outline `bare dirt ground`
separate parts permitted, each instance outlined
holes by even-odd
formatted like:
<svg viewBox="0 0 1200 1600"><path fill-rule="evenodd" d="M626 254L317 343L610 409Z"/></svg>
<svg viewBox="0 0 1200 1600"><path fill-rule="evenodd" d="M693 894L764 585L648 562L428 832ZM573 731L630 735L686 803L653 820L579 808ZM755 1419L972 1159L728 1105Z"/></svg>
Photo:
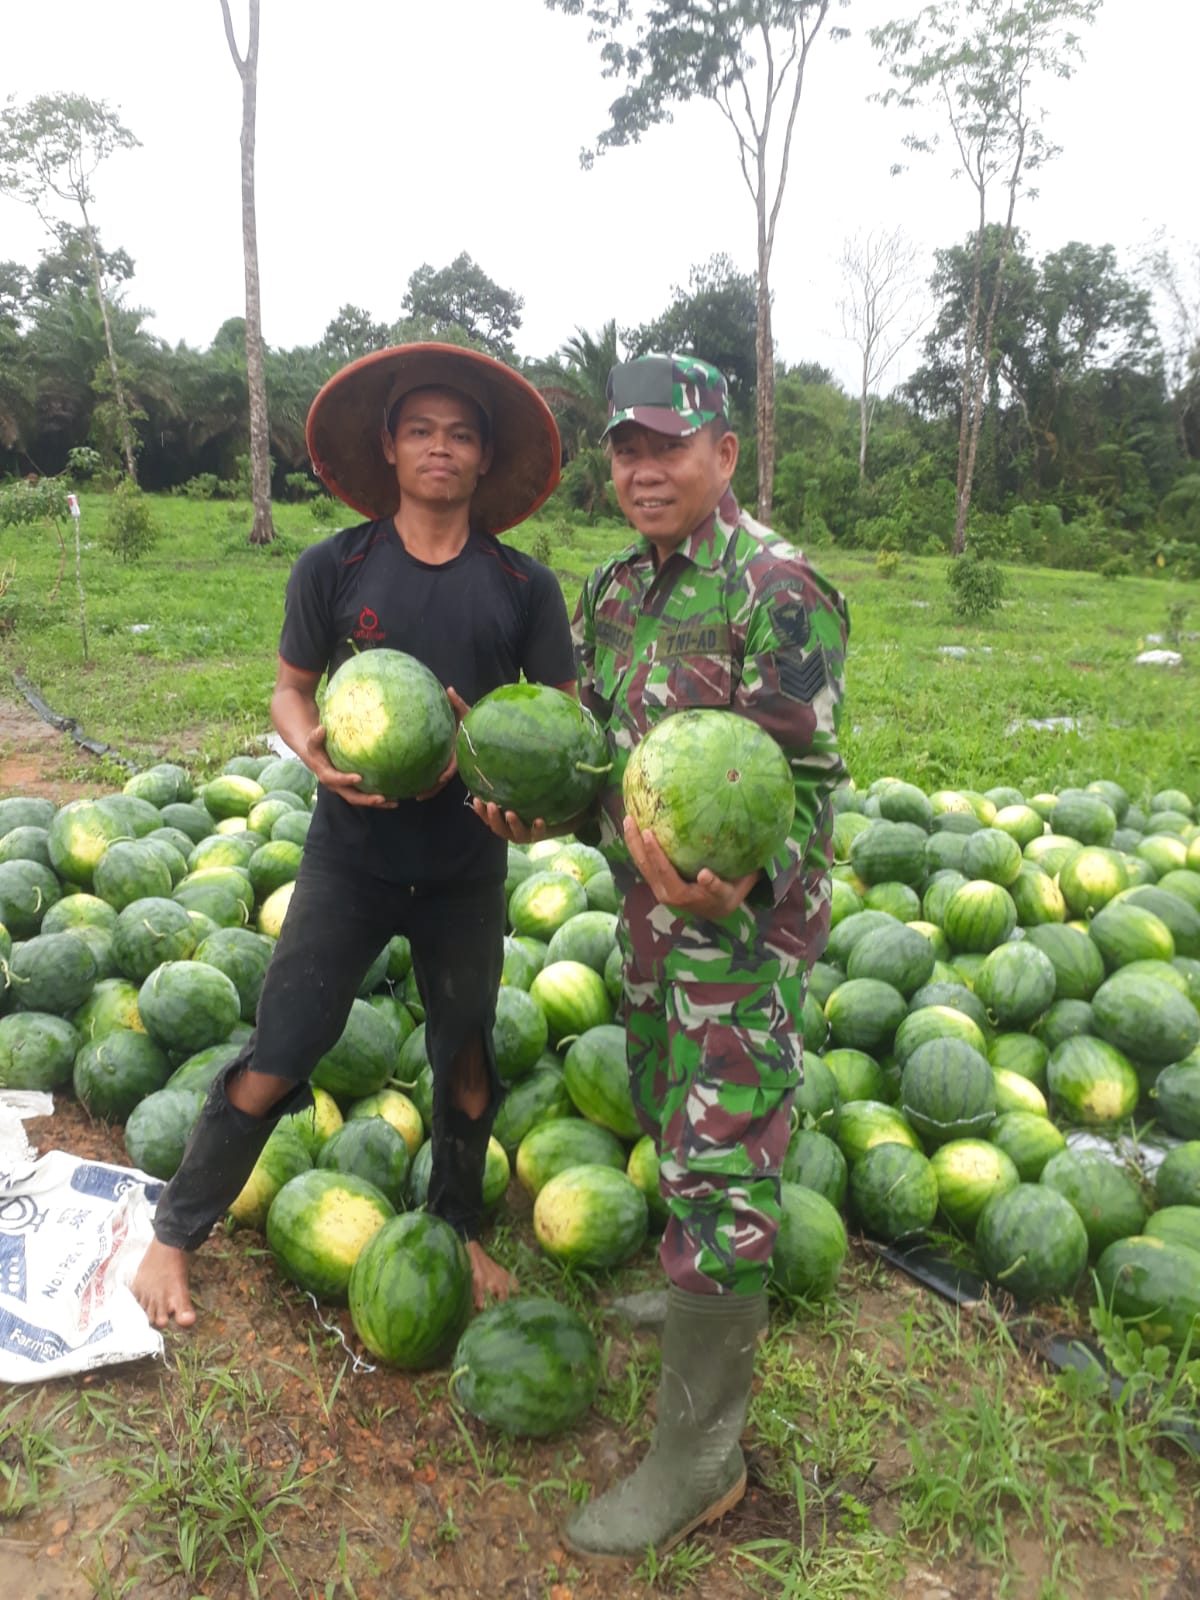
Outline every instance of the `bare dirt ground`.
<svg viewBox="0 0 1200 1600"><path fill-rule="evenodd" d="M135 1456L119 1436L84 1459L126 1461L125 1468L71 1475L69 1495L56 1495L53 1474L42 1505L0 1520L0 1600L75 1600L98 1593L172 1600L297 1595L342 1600L630 1600L684 1593L706 1600L743 1600L751 1572L732 1553L757 1541L795 1541L799 1536L795 1499L772 1494L762 1483L761 1460L750 1451L750 1489L742 1505L694 1542L710 1559L690 1575L645 1582L628 1566L580 1562L565 1549L559 1532L572 1504L570 1486L603 1486L638 1460L651 1419L645 1414L621 1426L596 1413L564 1439L502 1445L448 1403L445 1371L413 1377L385 1369L355 1370L347 1349L360 1353L346 1312L321 1312L342 1334L327 1332L307 1299L281 1281L262 1239L254 1234L217 1232L197 1258L193 1283L201 1318L194 1331L168 1333L165 1359L51 1384L45 1397L0 1390L0 1409L16 1398L45 1411L57 1400L97 1395L107 1417L137 1419ZM183 1392L210 1393L208 1374L225 1370L261 1381L265 1401L249 1416L217 1401L204 1427L253 1464L258 1507L288 1570L266 1558L253 1585L238 1562L224 1561L200 1589L166 1561L187 1497L203 1489L203 1474L182 1474L174 1495L107 1528L135 1488L135 1469L151 1470L148 1439L183 1460L178 1412ZM1200 1563L1190 1526L1174 1547L1151 1559L1104 1547L1086 1528L1072 1544L1073 1581L1061 1585L1038 1541L1014 1539L1015 1577L963 1555L917 1554L885 1596L876 1585L788 1588L791 1600L1055 1600L1079 1593L1100 1600L1200 1600ZM95 789L77 780L82 753L21 703L0 703L0 793L39 794L61 802ZM26 1124L32 1144L125 1164L121 1131L92 1123L69 1095L61 1095L52 1117ZM881 1441L880 1461L854 1492L882 1531L896 1531L895 1484L907 1468L903 1453ZM881 1348L906 1301L922 1302L925 1292L899 1277L860 1295L860 1322L879 1325ZM622 1373L631 1345L616 1334L606 1351L609 1373ZM797 1360L812 1354L816 1342L802 1330L796 1336ZM298 1480L292 1502L271 1502L291 1474ZM14 1457L0 1420L0 1468ZM147 1543L160 1557L146 1564Z"/></svg>

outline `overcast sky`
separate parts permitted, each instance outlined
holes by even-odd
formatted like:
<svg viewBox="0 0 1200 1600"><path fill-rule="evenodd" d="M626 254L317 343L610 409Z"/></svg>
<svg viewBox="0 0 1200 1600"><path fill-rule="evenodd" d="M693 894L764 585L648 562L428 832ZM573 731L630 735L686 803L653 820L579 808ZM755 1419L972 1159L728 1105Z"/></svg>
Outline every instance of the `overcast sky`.
<svg viewBox="0 0 1200 1600"><path fill-rule="evenodd" d="M549 12L540 0L263 0L258 109L257 211L265 338L276 347L315 342L341 303L356 303L384 322L398 318L409 273L424 261L441 267L463 250L526 300L517 349L528 356L552 352L576 327L632 326L659 313L694 264L724 250L746 271L754 267L754 218L728 127L713 105L690 105L635 147L609 153L584 173L578 151L603 127L615 85L602 79L584 21ZM239 170L240 83L226 48L218 0L53 0L39 7L8 0L0 50L0 96L72 90L111 102L143 145L113 158L98 175L95 213L106 247L125 246L137 264L130 299L151 309L156 334L205 348L224 319L243 311ZM841 335L837 254L854 230L901 224L926 252L965 236L972 223L972 191L952 178L949 152L916 158L904 176L889 176L909 120L868 100L884 81L865 34L873 24L920 9L914 0L855 0L838 18L853 38L814 46L774 255L775 337L783 360L820 359L853 383L854 357ZM1200 231L1194 101L1200 10L1193 0L1107 0L1076 78L1047 86L1051 136L1064 148L1019 219L1039 252L1075 239L1114 244L1128 258L1159 224L1186 238ZM0 200L0 257L34 263L44 241L35 217L12 200ZM243 42L247 0L232 0Z"/></svg>

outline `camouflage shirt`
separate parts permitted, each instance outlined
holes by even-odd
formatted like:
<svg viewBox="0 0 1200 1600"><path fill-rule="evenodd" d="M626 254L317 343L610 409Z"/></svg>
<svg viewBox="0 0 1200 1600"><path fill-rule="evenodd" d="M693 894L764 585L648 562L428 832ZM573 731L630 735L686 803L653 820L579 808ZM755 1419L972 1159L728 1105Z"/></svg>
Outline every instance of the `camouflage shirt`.
<svg viewBox="0 0 1200 1600"><path fill-rule="evenodd" d="M849 621L845 601L795 546L748 517L727 490L714 515L658 568L652 546L643 537L595 571L585 585L573 622L580 697L606 728L614 766L601 799L600 844L623 891L636 876L624 842L621 780L629 755L643 734L673 711L698 707L726 708L748 717L772 735L789 759L795 779L796 815L785 849L765 869L770 891L760 883L747 904L779 906L817 884L830 866L831 794L846 773L837 745Z"/></svg>

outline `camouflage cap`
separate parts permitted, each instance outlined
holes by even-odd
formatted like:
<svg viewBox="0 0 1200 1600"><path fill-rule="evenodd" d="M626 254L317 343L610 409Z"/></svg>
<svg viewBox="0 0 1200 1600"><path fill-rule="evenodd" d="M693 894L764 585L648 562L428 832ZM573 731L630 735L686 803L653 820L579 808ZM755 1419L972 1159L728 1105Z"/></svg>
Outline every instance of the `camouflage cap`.
<svg viewBox="0 0 1200 1600"><path fill-rule="evenodd" d="M658 433L682 437L698 432L707 422L727 415L728 390L725 378L715 366L687 354L650 354L612 367L607 383L608 420L602 438L624 422L634 422Z"/></svg>

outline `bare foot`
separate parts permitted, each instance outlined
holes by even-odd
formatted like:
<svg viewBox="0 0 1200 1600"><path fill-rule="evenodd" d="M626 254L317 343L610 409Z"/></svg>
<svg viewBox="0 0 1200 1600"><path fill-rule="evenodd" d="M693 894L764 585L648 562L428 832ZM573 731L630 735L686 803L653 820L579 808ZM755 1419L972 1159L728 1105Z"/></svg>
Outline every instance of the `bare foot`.
<svg viewBox="0 0 1200 1600"><path fill-rule="evenodd" d="M147 1251L131 1284L132 1292L154 1326L164 1329L173 1317L179 1327L191 1326L197 1318L188 1290L188 1257L186 1252L166 1245L154 1238Z"/></svg>
<svg viewBox="0 0 1200 1600"><path fill-rule="evenodd" d="M475 1310L482 1310L489 1300L502 1301L510 1297L518 1288L517 1280L489 1256L477 1241L471 1240L466 1244L472 1267Z"/></svg>

